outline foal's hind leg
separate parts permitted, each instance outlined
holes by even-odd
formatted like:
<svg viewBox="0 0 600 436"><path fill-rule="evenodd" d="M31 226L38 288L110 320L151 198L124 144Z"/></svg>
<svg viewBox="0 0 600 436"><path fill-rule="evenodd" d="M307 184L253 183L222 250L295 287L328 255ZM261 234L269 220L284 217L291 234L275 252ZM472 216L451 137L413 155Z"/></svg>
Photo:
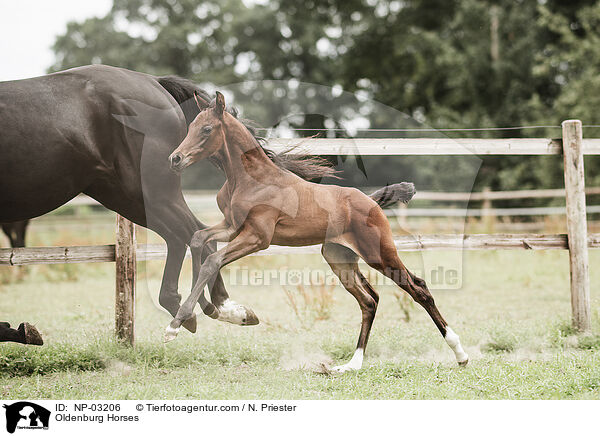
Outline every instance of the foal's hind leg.
<svg viewBox="0 0 600 436"><path fill-rule="evenodd" d="M365 350L369 336L370 330L375 316L378 303L378 295L360 272L357 264L358 256L351 250L341 245L330 243L325 243L322 248L322 253L324 257L345 288L355 297L360 307L362 314L362 323L356 350L352 358L348 363L332 368L337 372L345 372L351 370L356 370L361 369Z"/></svg>
<svg viewBox="0 0 600 436"><path fill-rule="evenodd" d="M466 366L468 363L468 356L461 344L459 337L445 321L439 312L424 279L418 277L406 269L416 289L420 288L429 296L424 299L426 301L431 300L423 306L435 322L436 317L442 320L445 325L445 329L440 331L447 343L453 351L457 361L460 366Z"/></svg>
<svg viewBox="0 0 600 436"><path fill-rule="evenodd" d="M468 362L468 355L464 352L458 336L448 325L440 313L424 280L417 277L408 271L399 258L396 249L389 224L381 209L372 209L367 220L368 225L364 225L364 220L357 220L356 227L349 238L356 251L365 262L391 279L406 292L427 311L438 329L454 353L459 364L464 367Z"/></svg>
<svg viewBox="0 0 600 436"><path fill-rule="evenodd" d="M404 290L418 303L426 310L449 346L453 351L457 361L460 366L465 366L468 362L468 356L463 349L458 335L450 328L445 320L440 313L430 292L424 280L411 273L403 264L398 257L394 246L393 250L382 248L382 263L370 264L373 267L377 269L393 281Z"/></svg>

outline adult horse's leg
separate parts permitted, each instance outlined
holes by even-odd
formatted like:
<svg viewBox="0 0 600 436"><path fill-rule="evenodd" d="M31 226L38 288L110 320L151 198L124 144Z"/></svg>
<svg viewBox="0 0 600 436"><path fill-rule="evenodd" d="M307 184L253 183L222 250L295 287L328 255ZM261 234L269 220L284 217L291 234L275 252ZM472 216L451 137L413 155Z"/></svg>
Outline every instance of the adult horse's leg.
<svg viewBox="0 0 600 436"><path fill-rule="evenodd" d="M159 199L153 198L150 202L158 207L151 207L138 197L134 197L117 187L108 190L104 184L87 188L86 193L111 209L137 224L148 228L159 234L167 244L167 256L159 296L159 304L169 312L172 316L176 315L180 307L181 296L178 291L178 282L187 246L190 242L194 233L206 227L192 214L180 191L176 191ZM203 293L199 296L198 302L205 314L212 318L218 318L219 313L227 314L233 310L220 273L209 286L210 293L214 303L210 303L205 297ZM236 304L237 312L248 314L244 317L240 316L226 320L241 325L249 325L256 324L257 320L252 310ZM192 259L194 270L198 271L204 257L214 251L215 246L205 247L204 256L197 250L192 250ZM196 319L195 315L184 321L183 326L191 332L196 332ZM194 272L193 283L198 279ZM244 322L245 318L251 322Z"/></svg>
<svg viewBox="0 0 600 436"><path fill-rule="evenodd" d="M26 229L29 223L29 220L16 221L18 222L3 223L2 228L4 232L9 238L10 245L12 248L25 247L25 243ZM24 275L26 270L21 266L17 266L15 271L17 280L21 280Z"/></svg>
<svg viewBox="0 0 600 436"><path fill-rule="evenodd" d="M2 228L4 232L8 237L10 242L11 247L15 248L20 247L25 247L25 240L26 230L29 220L20 221L8 223L3 223Z"/></svg>
<svg viewBox="0 0 600 436"><path fill-rule="evenodd" d="M13 342L25 344L26 342L24 331L20 331L16 329L11 328L9 323L5 322L0 322L0 342Z"/></svg>
<svg viewBox="0 0 600 436"><path fill-rule="evenodd" d="M336 372L342 372L361 369L364 355L371 327L375 316L379 298L377 294L358 269L358 255L351 250L341 245L330 243L324 243L322 249L322 254L347 291L355 297L360 307L362 314L362 323L356 350L352 358L348 363L332 368Z"/></svg>
<svg viewBox="0 0 600 436"><path fill-rule="evenodd" d="M167 202L163 211L156 211L152 213L153 217L149 222L147 218L147 213L141 196L133 196L115 185L108 189L105 183L101 182L88 188L85 193L98 201L108 208L116 212L133 222L156 232L167 242L167 255L159 295L159 304L173 316L178 312L180 305L181 296L178 292L178 282L188 242L186 233L181 231L184 225L176 219L177 214L170 214L170 212L179 208L170 209L171 203ZM184 327L192 332L196 332L196 320L194 316L187 321ZM167 225L172 222L172 226Z"/></svg>
<svg viewBox="0 0 600 436"><path fill-rule="evenodd" d="M15 247L25 247L26 230L29 223L29 220L24 220L16 223L15 222L16 228L16 234Z"/></svg>
<svg viewBox="0 0 600 436"><path fill-rule="evenodd" d="M10 324L6 322L0 322L0 342L12 342L35 345L43 345L43 341L42 337L36 328L32 325L26 322L19 325L17 329L10 328Z"/></svg>
<svg viewBox="0 0 600 436"><path fill-rule="evenodd" d="M173 317L179 312L181 296L178 291L178 283L183 262L185 257L187 244L184 242L187 238L187 233L182 231L183 227L179 227L179 232L172 232L178 228L168 229L156 223L149 229L156 231L167 243L167 257L163 273L159 295L159 304L169 312ZM212 305L202 294L199 298L198 301L204 313L210 316L214 310ZM196 316L194 315L185 321L183 325L188 330L193 333L196 331L197 325ZM173 218L169 216L169 221ZM176 223L177 226L182 223Z"/></svg>
<svg viewBox="0 0 600 436"><path fill-rule="evenodd" d="M169 235L163 237L167 243L167 257L164 269L159 296L159 304L168 311L172 316L176 315L180 307L181 296L178 291L178 282L183 262L186 252L187 245ZM203 294L199 297L198 301L204 313L214 318L213 311L213 305L207 301ZM182 325L192 333L196 332L197 324L196 317L195 315L185 321ZM196 278L195 273L193 281L195 283Z"/></svg>
<svg viewBox="0 0 600 436"><path fill-rule="evenodd" d="M179 311L181 296L178 292L178 281L186 251L186 245L174 239L167 240L167 258L165 264L159 295L159 304L169 312L173 317ZM184 327L194 334L197 328L196 321L196 317L194 316L185 323Z"/></svg>
<svg viewBox="0 0 600 436"><path fill-rule="evenodd" d="M207 227L198 220L189 209L182 196L181 199L168 207L162 207L158 210L150 213L152 218L149 222L149 227L154 229L166 239L168 234L175 234L180 241L184 240L191 246L193 273L193 287L195 286L201 266L207 257L216 250L216 243L207 244L201 249L196 246L191 241L194 234L201 233ZM203 292L200 293L197 301L204 313L211 318L240 325L253 325L258 324L258 319L251 309L230 300L220 273L218 273L207 283L209 288L211 303L206 298ZM177 295L177 307L179 303L179 294L177 294L177 278L174 278L171 288L163 288L169 300L173 294ZM184 327L188 328L190 323L195 323L195 317L191 317L184 322ZM165 275L171 272L165 268ZM175 316L170 310L171 315Z"/></svg>

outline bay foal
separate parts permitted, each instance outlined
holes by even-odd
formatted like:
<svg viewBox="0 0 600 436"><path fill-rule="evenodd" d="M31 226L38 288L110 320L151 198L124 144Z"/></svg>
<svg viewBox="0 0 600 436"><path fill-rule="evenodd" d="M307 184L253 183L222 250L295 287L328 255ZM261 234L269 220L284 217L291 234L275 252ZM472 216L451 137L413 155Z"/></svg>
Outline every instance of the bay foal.
<svg viewBox="0 0 600 436"><path fill-rule="evenodd" d="M466 365L468 358L461 345L459 339L440 314L424 281L407 270L397 255L390 226L380 206L394 199L409 200L414 192L412 185L404 183L386 187L369 197L357 189L311 183L273 164L253 136L242 123L225 111L225 102L222 93L217 93L216 100L209 104L196 95L197 106L204 108L191 124L187 135L170 157L171 169L180 171L200 159L211 158L225 172L227 180L217 196L218 205L224 215L224 222L195 233L191 243L192 248L202 251L207 243L228 242L226 246L207 257L199 270L196 283L190 295L166 330L165 341L174 339L184 321L193 316L193 309L207 283L214 279L222 267L234 261L271 245L299 246L322 244L322 254L345 288L356 298L362 312L362 323L356 351L350 362L333 369L340 372L361 369L365 349L378 304L378 295L360 271L358 265L359 258L394 281L426 310L454 353L459 364ZM212 310L211 306L202 308L210 316Z"/></svg>

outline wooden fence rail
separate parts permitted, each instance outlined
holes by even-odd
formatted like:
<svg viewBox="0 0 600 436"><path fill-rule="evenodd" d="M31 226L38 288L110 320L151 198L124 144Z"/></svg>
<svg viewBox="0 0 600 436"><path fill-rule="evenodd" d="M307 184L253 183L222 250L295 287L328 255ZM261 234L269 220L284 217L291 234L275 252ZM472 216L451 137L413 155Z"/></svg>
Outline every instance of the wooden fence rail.
<svg viewBox="0 0 600 436"><path fill-rule="evenodd" d="M395 243L398 250L403 251L441 250L459 249L474 250L516 249L533 250L568 249L568 236L564 234L549 235L529 234L475 234L467 235L447 234L445 235L421 235L399 236L395 238ZM104 245L65 247L0 248L0 265L13 266L22 266L43 264L94 263L114 262L123 263L135 255L137 261L162 260L166 258L167 248L165 244L137 244L135 253L131 252L125 260L116 254L118 244ZM267 249L250 255L257 256L320 253L320 246L293 247L277 246L272 246ZM600 233L588 234L587 242L588 248L600 248ZM128 274L119 270L118 275ZM190 253L188 248L187 254L188 258ZM125 245L122 241L121 246Z"/></svg>
<svg viewBox="0 0 600 436"><path fill-rule="evenodd" d="M398 237L395 241L399 250L460 249L570 249L572 315L574 326L583 332L590 329L590 314L588 248L600 248L600 233L587 236L583 155L600 155L600 139L582 139L581 121L571 120L563 122L563 139L528 138L509 139L390 138L382 139L271 139L268 146L277 151L295 144L312 154L321 155L540 155L564 154L565 190L547 190L542 196L551 197L566 196L567 235L430 235ZM165 259L166 246L160 244L136 245L133 225L119 216L116 245L67 247L47 247L0 249L0 265L26 265L56 263L101 262L116 262L116 331L119 338L133 345L134 340L135 260ZM418 193L415 199L442 200L493 200L535 197L530 190L506 193ZM290 254L289 247L273 247L256 254ZM318 246L294 248L294 253L309 253L318 251ZM595 187L587 194L599 194L600 189ZM88 201L75 199L71 205Z"/></svg>
<svg viewBox="0 0 600 436"><path fill-rule="evenodd" d="M562 139L530 138L502 139L488 139L414 138L341 138L297 139L277 138L268 141L268 147L276 151L281 151L293 146L297 146L302 150L318 155L360 155L364 156L373 155L558 155L562 154ZM583 139L580 151L585 155L600 155L600 139Z"/></svg>

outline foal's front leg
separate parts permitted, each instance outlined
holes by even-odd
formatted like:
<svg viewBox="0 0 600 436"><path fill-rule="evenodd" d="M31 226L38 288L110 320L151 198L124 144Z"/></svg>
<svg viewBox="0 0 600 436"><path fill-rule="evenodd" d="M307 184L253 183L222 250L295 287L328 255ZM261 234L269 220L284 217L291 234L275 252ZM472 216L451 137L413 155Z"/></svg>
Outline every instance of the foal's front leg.
<svg viewBox="0 0 600 436"><path fill-rule="evenodd" d="M198 278L194 286L190 295L186 300L169 326L167 326L165 334L165 342L172 340L176 337L183 322L187 319L193 316L193 310L206 284L216 276L222 267L234 261L252 253L268 247L270 239L264 235L260 235L251 228L246 228L239 233L227 246L219 250L208 256L202 265L198 274Z"/></svg>
<svg viewBox="0 0 600 436"><path fill-rule="evenodd" d="M193 255L192 265L193 269L193 278L192 289L199 277L199 273L203 262L207 259L208 256L216 251L216 242L228 242L232 240L235 232L224 221L216 225L195 232L190 242L190 249ZM206 301L203 291L199 296L199 302L204 313L208 316L214 319L218 319L218 309L214 306L221 306L222 302L228 299L228 295L224 296L217 292L212 295L215 288L213 279L209 285L209 290L211 298L211 302ZM222 279L218 278L223 286Z"/></svg>
<svg viewBox="0 0 600 436"><path fill-rule="evenodd" d="M205 313L210 309L208 315L220 321L244 326L255 325L259 323L258 318L252 310L228 298L223 298L218 295L214 295L211 291L211 297L212 305ZM237 230L230 226L224 221L219 224L195 233L190 244L191 250L199 254L199 257L205 258L217 249L210 246L218 242L229 242L235 237ZM201 266L198 262L194 262L194 276L197 280ZM209 290L215 289L211 282L209 282ZM216 313L211 312L216 309ZM209 246L212 250L208 251Z"/></svg>
<svg viewBox="0 0 600 436"><path fill-rule="evenodd" d="M232 240L236 232L224 220L218 224L199 231L195 232L190 243L190 249L194 251L198 251L199 254L206 254L204 252L208 244L212 242L228 242Z"/></svg>

